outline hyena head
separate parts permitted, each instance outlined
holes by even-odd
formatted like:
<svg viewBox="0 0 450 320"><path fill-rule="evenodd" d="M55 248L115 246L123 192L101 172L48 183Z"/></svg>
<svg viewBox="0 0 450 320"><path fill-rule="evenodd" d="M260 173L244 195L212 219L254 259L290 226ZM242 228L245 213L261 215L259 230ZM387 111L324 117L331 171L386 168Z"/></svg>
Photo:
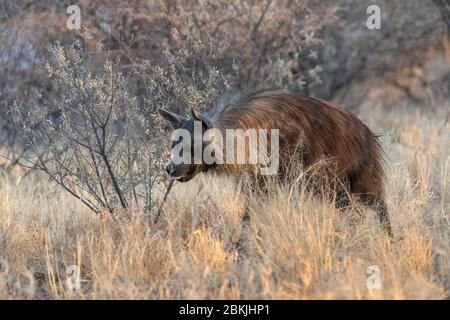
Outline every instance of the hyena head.
<svg viewBox="0 0 450 320"><path fill-rule="evenodd" d="M171 146L171 161L166 167L166 171L169 175L172 181L187 182L201 172L205 172L215 167L215 161L205 161L203 154L209 142L204 142L203 135L205 131L212 128L211 122L203 116L197 113L191 108L190 113L190 117L186 118L162 108L158 110L162 117L169 122L174 130L171 136L172 145Z"/></svg>

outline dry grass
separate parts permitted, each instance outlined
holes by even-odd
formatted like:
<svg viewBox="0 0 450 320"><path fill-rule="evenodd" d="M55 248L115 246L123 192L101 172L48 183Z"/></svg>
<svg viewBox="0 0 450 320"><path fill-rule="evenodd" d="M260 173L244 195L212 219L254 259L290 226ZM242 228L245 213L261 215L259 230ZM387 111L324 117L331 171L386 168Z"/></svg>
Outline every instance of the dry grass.
<svg viewBox="0 0 450 320"><path fill-rule="evenodd" d="M106 216L99 220L77 202L39 176L25 178L18 182L5 177L0 180L0 299L30 298L35 299L139 299L239 299L243 298L282 299L439 299L450 296L450 139L448 124L443 126L443 117L419 112L412 114L381 111L363 119L377 132L386 132L384 142L387 155L387 200L391 214L395 236L393 243L383 235L373 212L337 211L327 202L297 191L290 199L288 187L276 188L266 199L254 198L249 200L251 221L245 242L248 255L238 255L235 245L241 233L241 219L244 203L237 186L228 181L200 177L189 183L175 186L161 218L161 225L155 230L143 216L121 217L119 226ZM81 265L81 290L71 293L65 283L67 266ZM368 290L366 269L371 265L379 265L383 288Z"/></svg>

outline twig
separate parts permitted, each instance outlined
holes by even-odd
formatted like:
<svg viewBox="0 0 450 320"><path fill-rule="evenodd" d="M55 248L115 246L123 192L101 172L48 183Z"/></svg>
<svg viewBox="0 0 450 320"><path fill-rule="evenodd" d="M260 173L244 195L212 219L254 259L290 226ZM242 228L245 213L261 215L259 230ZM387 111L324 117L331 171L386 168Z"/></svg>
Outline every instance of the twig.
<svg viewBox="0 0 450 320"><path fill-rule="evenodd" d="M155 219L155 224L157 224L162 210L164 205L171 190L173 186L174 182L175 181L170 181L170 182L167 188L160 206L157 212Z"/></svg>

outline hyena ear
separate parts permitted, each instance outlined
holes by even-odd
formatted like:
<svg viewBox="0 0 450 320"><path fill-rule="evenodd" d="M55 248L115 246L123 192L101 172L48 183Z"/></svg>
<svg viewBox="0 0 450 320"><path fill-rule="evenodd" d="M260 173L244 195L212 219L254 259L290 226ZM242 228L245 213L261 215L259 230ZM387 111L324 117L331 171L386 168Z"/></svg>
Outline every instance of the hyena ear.
<svg viewBox="0 0 450 320"><path fill-rule="evenodd" d="M161 116L166 120L169 121L173 128L179 128L186 119L185 119L181 116L173 113L163 108L159 108L158 111Z"/></svg>
<svg viewBox="0 0 450 320"><path fill-rule="evenodd" d="M207 118L201 114L196 112L191 106L190 111L190 115L192 120L197 121L202 121L203 124L209 129L211 129L213 126L211 121Z"/></svg>

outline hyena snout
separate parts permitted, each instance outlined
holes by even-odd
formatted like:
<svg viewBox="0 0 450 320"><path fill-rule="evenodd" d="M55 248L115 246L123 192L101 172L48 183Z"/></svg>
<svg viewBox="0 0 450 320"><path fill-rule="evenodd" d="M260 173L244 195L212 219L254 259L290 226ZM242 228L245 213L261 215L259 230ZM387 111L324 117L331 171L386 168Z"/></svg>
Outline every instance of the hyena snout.
<svg viewBox="0 0 450 320"><path fill-rule="evenodd" d="M174 171L174 167L172 163L170 163L166 166L165 170L169 175L173 174L175 170Z"/></svg>
<svg viewBox="0 0 450 320"><path fill-rule="evenodd" d="M166 166L165 171L171 176L187 176L192 173L193 169L191 165L179 164L178 165L171 162Z"/></svg>
<svg viewBox="0 0 450 320"><path fill-rule="evenodd" d="M169 179L173 181L186 182L190 180L200 172L201 172L200 166L189 164L175 164L172 162L166 166L165 170L169 176Z"/></svg>

